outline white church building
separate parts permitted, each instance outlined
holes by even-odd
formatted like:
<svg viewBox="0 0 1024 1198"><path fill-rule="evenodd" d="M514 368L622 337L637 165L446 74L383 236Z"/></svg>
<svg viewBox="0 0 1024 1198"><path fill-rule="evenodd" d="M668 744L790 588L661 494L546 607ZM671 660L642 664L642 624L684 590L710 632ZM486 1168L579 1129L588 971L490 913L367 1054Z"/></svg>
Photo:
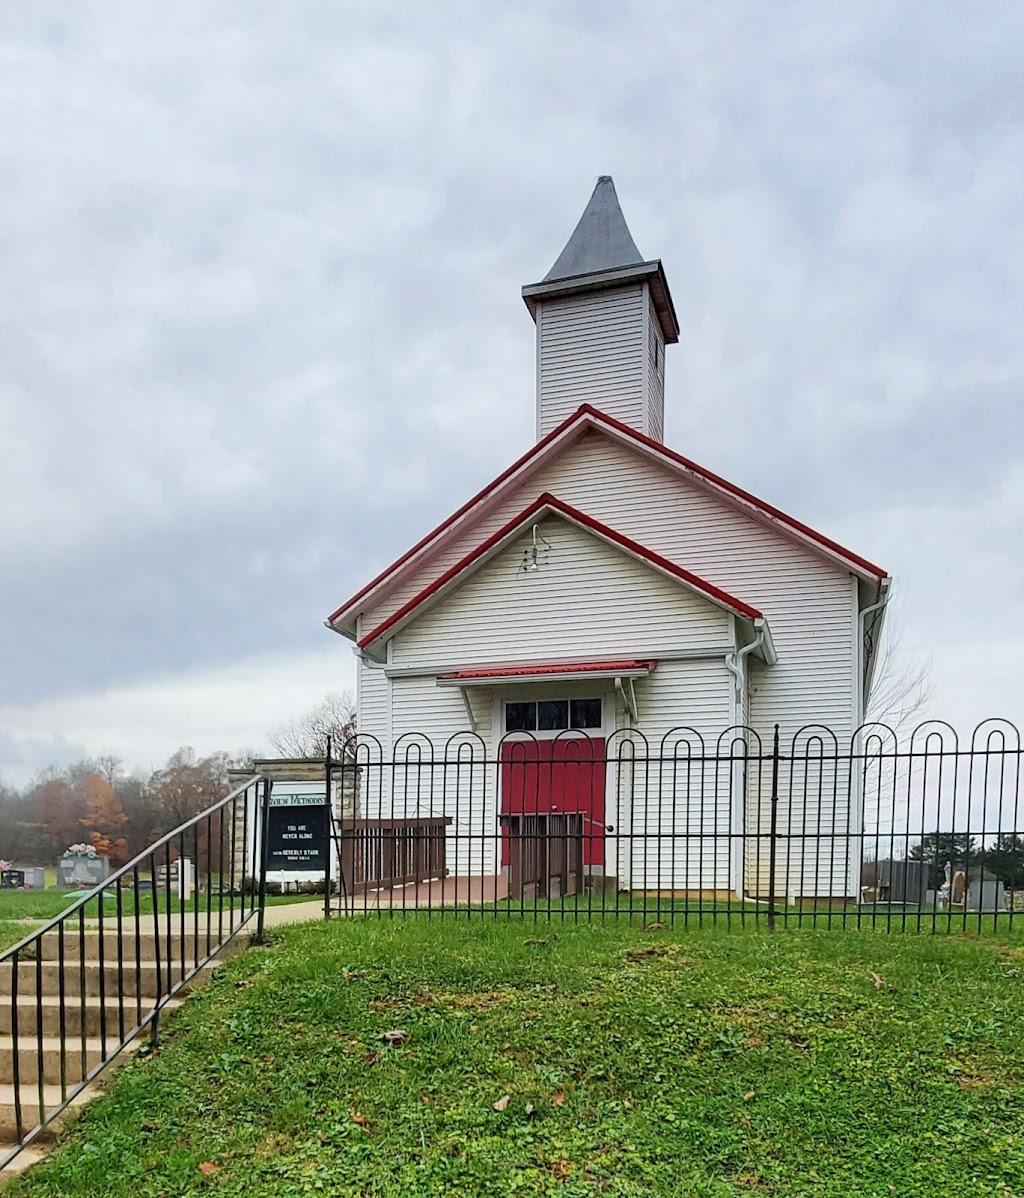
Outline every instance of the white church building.
<svg viewBox="0 0 1024 1198"><path fill-rule="evenodd" d="M613 876L619 888L757 896L765 891L766 773L745 758L769 751L777 725L783 745L836 742L844 752L864 717L890 578L882 568L663 444L665 350L679 340L678 322L662 261L643 259L627 227L610 177L602 177L565 248L542 280L521 290L536 329L536 443L489 484L332 613L328 626L353 641L358 658L357 713L359 737L383 763L407 759L410 751L453 762L463 750L494 767L453 781L457 768L431 771L429 796L391 769L375 791L378 811L446 815L454 842L447 869L502 875L502 818L529 811L578 812L588 827L585 873ZM790 897L852 898L859 882L851 836L860 829L856 781L820 763L812 780L784 763L782 820L810 834L779 861ZM644 763L622 775L623 756Z"/></svg>

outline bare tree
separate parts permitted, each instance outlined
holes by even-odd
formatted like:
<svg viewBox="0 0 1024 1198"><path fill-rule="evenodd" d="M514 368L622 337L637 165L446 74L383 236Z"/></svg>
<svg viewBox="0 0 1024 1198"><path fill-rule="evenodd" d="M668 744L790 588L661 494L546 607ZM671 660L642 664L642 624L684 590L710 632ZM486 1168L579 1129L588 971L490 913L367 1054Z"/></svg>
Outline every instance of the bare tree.
<svg viewBox="0 0 1024 1198"><path fill-rule="evenodd" d="M351 692L331 693L304 715L282 725L267 737L276 751L287 757L296 758L325 757L329 736L335 752L339 752L355 732L355 703Z"/></svg>
<svg viewBox="0 0 1024 1198"><path fill-rule="evenodd" d="M862 769L864 829L869 838L864 845L865 860L903 856L906 842L902 839L909 828L912 789L919 774L919 764L897 751L907 751L914 729L926 718L932 696L931 659L915 660L904 649L901 621L902 606L889 602L865 715L865 724L880 723L892 731L894 740L872 731L863 745L868 756Z"/></svg>
<svg viewBox="0 0 1024 1198"><path fill-rule="evenodd" d="M901 610L889 602L866 710L865 721L882 723L890 727L900 740L924 719L933 694L931 678L932 660L914 660L905 652L900 616Z"/></svg>

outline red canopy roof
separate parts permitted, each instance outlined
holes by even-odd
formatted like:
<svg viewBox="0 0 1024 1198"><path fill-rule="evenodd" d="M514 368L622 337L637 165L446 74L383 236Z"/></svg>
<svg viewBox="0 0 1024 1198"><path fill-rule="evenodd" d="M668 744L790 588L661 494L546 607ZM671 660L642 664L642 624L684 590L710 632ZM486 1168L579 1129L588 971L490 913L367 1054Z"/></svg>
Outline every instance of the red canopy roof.
<svg viewBox="0 0 1024 1198"><path fill-rule="evenodd" d="M601 673L625 673L637 671L652 671L656 666L656 660L621 660L578 663L537 664L502 667L489 667L464 670L443 674L438 677L446 681L458 681L495 678L526 677L541 675L557 675Z"/></svg>

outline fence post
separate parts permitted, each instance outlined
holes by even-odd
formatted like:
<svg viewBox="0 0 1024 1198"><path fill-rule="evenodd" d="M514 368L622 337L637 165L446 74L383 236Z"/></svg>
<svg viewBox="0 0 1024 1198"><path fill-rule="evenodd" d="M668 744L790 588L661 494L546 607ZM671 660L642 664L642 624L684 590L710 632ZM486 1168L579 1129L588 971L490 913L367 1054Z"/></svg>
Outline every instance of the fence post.
<svg viewBox="0 0 1024 1198"><path fill-rule="evenodd" d="M330 919L330 896L332 876L331 863L333 839L331 833L333 826L332 753L332 736L328 734L326 744L325 773L325 832L324 901L324 919Z"/></svg>
<svg viewBox="0 0 1024 1198"><path fill-rule="evenodd" d="M260 837L258 905L257 928L255 943L260 944L265 943L265 913L267 886L267 868L269 829L269 815L272 781L269 777L264 777L262 806L260 814Z"/></svg>
<svg viewBox="0 0 1024 1198"><path fill-rule="evenodd" d="M776 859L779 767L779 724L774 726L772 764L772 774L769 840L769 881L767 923L769 931L774 932L776 923L775 900Z"/></svg>

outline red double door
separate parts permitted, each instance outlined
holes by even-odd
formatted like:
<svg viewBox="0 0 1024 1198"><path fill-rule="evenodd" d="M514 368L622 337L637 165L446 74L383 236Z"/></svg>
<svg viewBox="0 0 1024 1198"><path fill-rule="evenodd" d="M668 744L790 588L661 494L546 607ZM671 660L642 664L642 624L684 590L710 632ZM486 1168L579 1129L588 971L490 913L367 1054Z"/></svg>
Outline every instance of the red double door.
<svg viewBox="0 0 1024 1198"><path fill-rule="evenodd" d="M605 854L605 763L606 742L604 738L567 737L553 740L504 741L501 752L501 811L502 815L561 813L581 813L584 817L584 865L603 866ZM509 864L508 831L503 834L502 864Z"/></svg>

